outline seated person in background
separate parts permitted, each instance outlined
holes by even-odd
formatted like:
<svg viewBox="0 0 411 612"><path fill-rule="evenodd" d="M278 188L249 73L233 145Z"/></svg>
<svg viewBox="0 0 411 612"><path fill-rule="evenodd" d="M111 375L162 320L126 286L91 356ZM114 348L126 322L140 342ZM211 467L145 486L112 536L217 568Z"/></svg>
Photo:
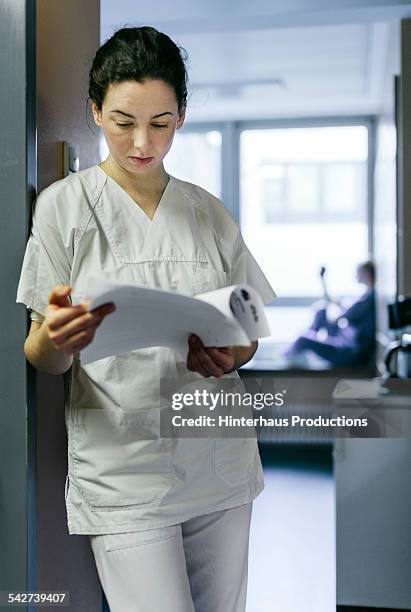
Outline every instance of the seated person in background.
<svg viewBox="0 0 411 612"><path fill-rule="evenodd" d="M331 299L327 291L324 278L325 268L321 268L320 274L324 293L324 299L318 307L312 324L308 331L299 337L295 341L285 353L287 359L296 365L303 365L303 359L306 359L304 365L308 365L307 352L311 351L317 356L329 362L331 366L351 366L368 365L374 353L375 335L375 267L372 261L367 261L357 266L357 280L365 285L366 289L360 298L347 307L343 307L340 302Z"/></svg>

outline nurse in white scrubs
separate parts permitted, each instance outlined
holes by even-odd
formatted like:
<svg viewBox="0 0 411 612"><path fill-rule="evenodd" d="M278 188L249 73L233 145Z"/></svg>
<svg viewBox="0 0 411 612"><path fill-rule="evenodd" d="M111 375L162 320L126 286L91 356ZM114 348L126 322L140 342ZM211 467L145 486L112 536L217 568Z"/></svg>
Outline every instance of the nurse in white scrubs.
<svg viewBox="0 0 411 612"><path fill-rule="evenodd" d="M90 313L85 299L88 276L93 275L192 295L241 282L255 286L266 304L276 295L244 243L238 226L220 201L202 188L168 175L162 164L177 130L183 126L187 100L185 54L168 36L148 27L119 29L97 52L90 70L89 94L95 123L103 130L110 153L105 161L59 180L42 191L35 202L32 230L26 249L16 299L31 310L32 325L24 347L27 358L38 370L64 375L66 424L68 435L68 470L65 493L69 534L89 535L99 575L111 612L245 612L249 530L252 501L263 490L263 477L256 439L159 438L160 377L194 383L210 377L238 378L237 369L251 358L257 347L205 347L200 338L190 336L187 361L170 349L159 347L137 350L81 365L81 352L92 340L98 326L116 307L109 303Z"/></svg>

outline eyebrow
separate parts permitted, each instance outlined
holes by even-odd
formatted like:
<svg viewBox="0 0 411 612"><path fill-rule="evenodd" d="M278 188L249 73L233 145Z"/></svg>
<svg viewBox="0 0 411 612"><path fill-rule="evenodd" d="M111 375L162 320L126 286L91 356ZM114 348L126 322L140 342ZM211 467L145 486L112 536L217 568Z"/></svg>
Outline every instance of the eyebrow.
<svg viewBox="0 0 411 612"><path fill-rule="evenodd" d="M117 110L111 110L110 113L118 113L131 118L135 119L136 118L132 115L120 110L116 109ZM173 113L167 111L153 116L152 119L158 118L165 115L169 115L173 116Z"/></svg>

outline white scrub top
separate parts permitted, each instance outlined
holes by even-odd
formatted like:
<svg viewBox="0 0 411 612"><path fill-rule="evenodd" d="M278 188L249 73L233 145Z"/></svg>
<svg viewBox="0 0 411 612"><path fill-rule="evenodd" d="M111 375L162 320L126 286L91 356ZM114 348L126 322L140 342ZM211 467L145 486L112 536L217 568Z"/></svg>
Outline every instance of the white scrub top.
<svg viewBox="0 0 411 612"><path fill-rule="evenodd" d="M68 435L68 471L65 490L69 534L104 534L142 530L177 524L196 516L248 503L260 493L264 485L256 438L193 438L161 439L159 431L160 378L177 378L185 381L203 379L200 374L188 370L182 357L171 349L153 346L106 358L83 366L77 356L64 376L66 426ZM99 274L107 278L181 292L191 295L242 282L248 283L257 289L266 304L276 295L244 243L238 226L220 200L198 186L170 177L152 221L124 189L96 165L55 182L40 193L35 203L32 228L24 258L16 300L44 317L51 288L57 284L71 285L73 305L84 300L88 275ZM225 375L238 378L238 372Z"/></svg>

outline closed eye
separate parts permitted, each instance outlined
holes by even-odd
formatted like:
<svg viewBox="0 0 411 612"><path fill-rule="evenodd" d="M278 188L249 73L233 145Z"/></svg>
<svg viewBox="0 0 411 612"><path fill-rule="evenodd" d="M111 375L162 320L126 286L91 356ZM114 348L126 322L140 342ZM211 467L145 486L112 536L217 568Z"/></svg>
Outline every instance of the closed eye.
<svg viewBox="0 0 411 612"><path fill-rule="evenodd" d="M116 125L120 127L128 127L134 124L130 123L120 123L116 122ZM159 128L166 128L169 126L166 124L152 124L152 127Z"/></svg>

